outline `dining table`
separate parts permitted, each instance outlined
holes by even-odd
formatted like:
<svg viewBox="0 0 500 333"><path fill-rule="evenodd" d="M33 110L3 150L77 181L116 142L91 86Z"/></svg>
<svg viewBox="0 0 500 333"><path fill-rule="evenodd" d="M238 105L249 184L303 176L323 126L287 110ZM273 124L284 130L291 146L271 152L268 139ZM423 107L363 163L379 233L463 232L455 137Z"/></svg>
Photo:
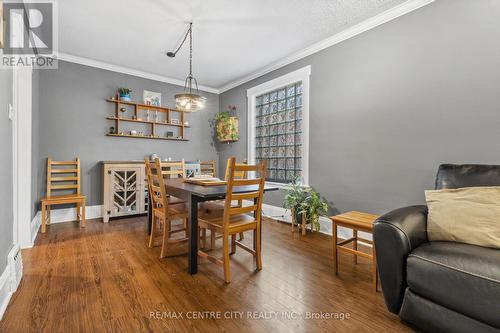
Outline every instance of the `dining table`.
<svg viewBox="0 0 500 333"><path fill-rule="evenodd" d="M223 200L226 197L227 185L201 185L185 182L185 180L180 178L165 178L164 182L167 194L186 201L188 212L188 273L192 274L196 274L198 270L198 204L207 201ZM253 192L258 190L258 185L252 185L248 186L237 186L233 187L233 193L246 193ZM151 233L152 217L151 205L148 205L148 232ZM266 183L264 188L264 192L275 191L280 189L276 186Z"/></svg>

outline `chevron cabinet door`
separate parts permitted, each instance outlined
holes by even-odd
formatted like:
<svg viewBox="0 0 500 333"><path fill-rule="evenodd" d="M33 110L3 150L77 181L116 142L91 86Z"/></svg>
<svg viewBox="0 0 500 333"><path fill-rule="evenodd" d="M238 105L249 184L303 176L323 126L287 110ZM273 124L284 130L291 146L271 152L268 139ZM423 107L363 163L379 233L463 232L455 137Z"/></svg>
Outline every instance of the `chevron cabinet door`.
<svg viewBox="0 0 500 333"><path fill-rule="evenodd" d="M144 166L135 164L127 165L112 164L114 165L105 166L104 179L104 194L103 217L104 222L108 222L109 218L123 216L140 214L147 211L147 193L144 178Z"/></svg>

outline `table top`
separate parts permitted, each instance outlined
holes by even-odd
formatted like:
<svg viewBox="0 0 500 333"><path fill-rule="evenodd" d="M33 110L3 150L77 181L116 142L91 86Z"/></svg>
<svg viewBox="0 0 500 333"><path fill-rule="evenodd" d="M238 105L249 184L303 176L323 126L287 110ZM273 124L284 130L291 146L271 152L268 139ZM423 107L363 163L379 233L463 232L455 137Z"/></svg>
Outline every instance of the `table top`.
<svg viewBox="0 0 500 333"><path fill-rule="evenodd" d="M355 211L351 211L345 213L329 217L331 220L336 223L343 226L355 228L360 228L366 230L373 230L373 222L380 216L371 214Z"/></svg>
<svg viewBox="0 0 500 333"><path fill-rule="evenodd" d="M221 197L225 196L227 189L227 185L209 186L198 185L190 183L186 183L183 179L178 178L176 179L165 179L165 186L167 189L173 189L177 191L188 192L200 197L206 198L215 197ZM258 185L251 185L249 186L237 186L233 188L233 193L243 193L252 192L258 190ZM265 192L270 191L274 191L280 188L266 184L264 190Z"/></svg>

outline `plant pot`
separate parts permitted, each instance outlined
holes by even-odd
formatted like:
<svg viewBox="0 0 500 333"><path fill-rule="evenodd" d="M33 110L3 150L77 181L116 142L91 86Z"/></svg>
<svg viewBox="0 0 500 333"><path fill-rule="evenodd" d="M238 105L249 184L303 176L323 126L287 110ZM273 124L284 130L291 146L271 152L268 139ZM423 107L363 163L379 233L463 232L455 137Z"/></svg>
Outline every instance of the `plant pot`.
<svg viewBox="0 0 500 333"><path fill-rule="evenodd" d="M216 127L217 137L220 142L233 142L239 140L239 132L238 127L239 123L237 117L229 117L222 119L218 120Z"/></svg>
<svg viewBox="0 0 500 333"><path fill-rule="evenodd" d="M120 99L121 101L125 101L129 102L131 101L131 97L130 94L123 94L125 95L120 94Z"/></svg>
<svg viewBox="0 0 500 333"><path fill-rule="evenodd" d="M295 215L295 223L299 225L303 224L302 223L302 217L303 213L299 212L299 209L297 208L296 207L293 211ZM308 224L311 222L306 219L306 224Z"/></svg>

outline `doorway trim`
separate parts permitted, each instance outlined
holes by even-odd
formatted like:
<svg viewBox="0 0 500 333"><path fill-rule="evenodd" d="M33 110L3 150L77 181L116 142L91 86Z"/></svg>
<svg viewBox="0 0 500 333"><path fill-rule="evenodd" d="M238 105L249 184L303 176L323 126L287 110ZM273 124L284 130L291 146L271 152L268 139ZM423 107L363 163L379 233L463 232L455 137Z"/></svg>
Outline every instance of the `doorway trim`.
<svg viewBox="0 0 500 333"><path fill-rule="evenodd" d="M17 67L13 69L13 108L14 112L13 123L13 184L14 219L13 238L14 245L18 245L22 248L29 248L33 246L31 224L32 218L31 178L32 126L32 80L33 68L25 66L23 67Z"/></svg>

